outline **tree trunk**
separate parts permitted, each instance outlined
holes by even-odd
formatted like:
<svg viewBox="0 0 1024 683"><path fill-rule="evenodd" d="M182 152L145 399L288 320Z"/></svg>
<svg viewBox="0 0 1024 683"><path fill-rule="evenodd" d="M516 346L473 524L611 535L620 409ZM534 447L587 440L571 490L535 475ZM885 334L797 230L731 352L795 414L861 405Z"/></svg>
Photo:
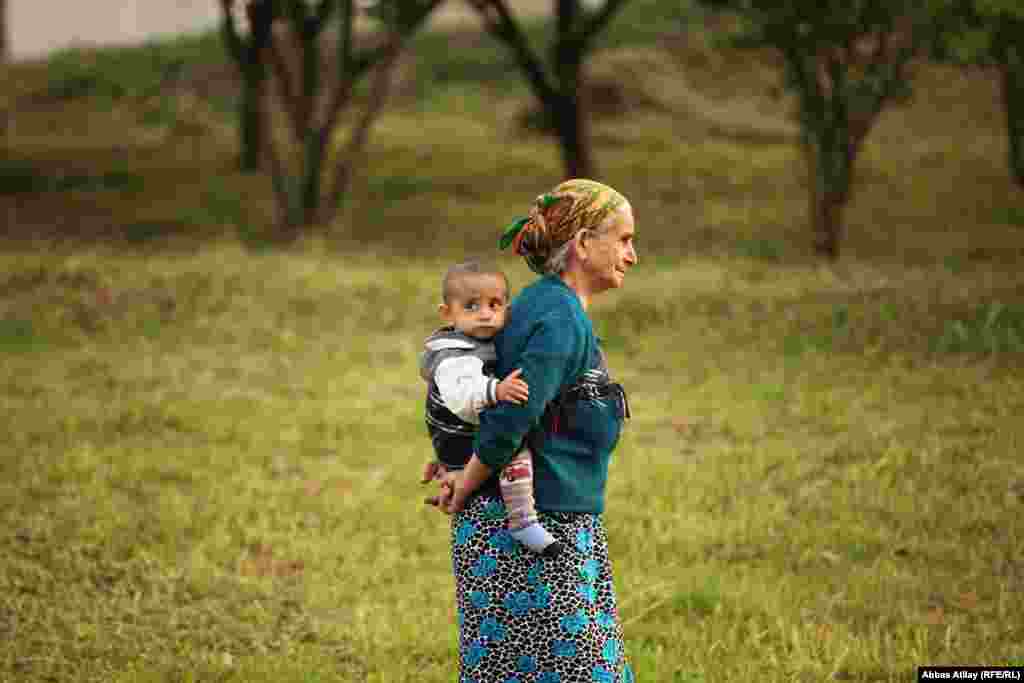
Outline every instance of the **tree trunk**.
<svg viewBox="0 0 1024 683"><path fill-rule="evenodd" d="M820 255L834 261L838 260L843 226L842 219L844 205L842 197L837 192L826 190L818 194L814 218L815 228L815 251Z"/></svg>
<svg viewBox="0 0 1024 683"><path fill-rule="evenodd" d="M555 122L566 172L568 178L590 177L594 173L586 124L587 111L583 97L582 66L586 44L576 36L576 28L581 16L580 0L558 0L556 5L558 34L553 50L554 71L557 81L558 93L551 103L555 108L549 112Z"/></svg>
<svg viewBox="0 0 1024 683"><path fill-rule="evenodd" d="M575 93L560 93L556 99L547 106L555 123L567 178L591 178L595 173L586 126L586 116Z"/></svg>
<svg viewBox="0 0 1024 683"><path fill-rule="evenodd" d="M0 0L0 63L6 62L9 56L8 16L8 5L7 0Z"/></svg>
<svg viewBox="0 0 1024 683"><path fill-rule="evenodd" d="M1001 68L1001 83L1007 122L1009 165L1011 175L1018 186L1024 189L1024 51L1011 45L1006 51Z"/></svg>
<svg viewBox="0 0 1024 683"><path fill-rule="evenodd" d="M245 71L242 87L240 127L239 133L241 149L240 154L240 163L242 172L253 172L261 170L264 134L264 118L266 71L262 61L258 58L249 62L244 66Z"/></svg>
<svg viewBox="0 0 1024 683"><path fill-rule="evenodd" d="M273 21L273 6L268 2L250 2L246 7L251 30L248 40L242 41L233 27L229 28L228 39L233 55L238 62L242 77L242 91L240 105L239 141L240 145L240 167L243 172L259 171L261 167L264 149L265 128L263 110L265 106L265 86L267 78L267 71L264 53L270 40ZM224 3L225 15L231 12L231 2Z"/></svg>
<svg viewBox="0 0 1024 683"><path fill-rule="evenodd" d="M844 162L849 151L848 142L842 141L832 149L822 141L814 142L804 141L804 149L808 172L808 214L813 230L815 252L833 261L838 260L843 232L843 210L849 199L849 173L836 174L830 166L830 156L842 155Z"/></svg>

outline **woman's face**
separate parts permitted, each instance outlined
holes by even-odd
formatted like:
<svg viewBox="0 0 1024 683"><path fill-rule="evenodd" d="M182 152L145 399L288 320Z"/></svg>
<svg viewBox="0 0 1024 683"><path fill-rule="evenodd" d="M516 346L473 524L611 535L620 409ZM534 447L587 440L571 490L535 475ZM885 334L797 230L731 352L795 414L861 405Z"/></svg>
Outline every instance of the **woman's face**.
<svg viewBox="0 0 1024 683"><path fill-rule="evenodd" d="M602 233L589 233L584 236L581 250L584 257L582 265L590 283L591 291L596 292L623 286L626 271L638 262L634 241L635 230L633 214L630 205L626 204L613 215L611 225Z"/></svg>

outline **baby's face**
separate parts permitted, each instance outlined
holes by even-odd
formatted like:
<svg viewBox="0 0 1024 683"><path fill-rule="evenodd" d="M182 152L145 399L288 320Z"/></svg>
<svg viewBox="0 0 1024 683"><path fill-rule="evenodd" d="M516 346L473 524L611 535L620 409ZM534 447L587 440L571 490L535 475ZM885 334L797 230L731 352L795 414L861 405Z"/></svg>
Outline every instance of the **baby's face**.
<svg viewBox="0 0 1024 683"><path fill-rule="evenodd" d="M459 280L454 294L448 303L441 305L442 318L449 324L465 334L480 339L492 339L505 324L508 305L508 294L504 279L499 276L487 274L464 276Z"/></svg>

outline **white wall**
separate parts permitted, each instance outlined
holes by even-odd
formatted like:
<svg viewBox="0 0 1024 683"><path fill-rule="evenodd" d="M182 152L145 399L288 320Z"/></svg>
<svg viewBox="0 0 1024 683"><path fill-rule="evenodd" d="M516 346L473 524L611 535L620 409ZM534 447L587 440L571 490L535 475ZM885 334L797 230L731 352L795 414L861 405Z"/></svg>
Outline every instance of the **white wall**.
<svg viewBox="0 0 1024 683"><path fill-rule="evenodd" d="M37 57L55 49L92 43L115 44L142 43L149 37L198 31L216 26L220 13L218 0L8 0L8 24L11 55L15 60Z"/></svg>

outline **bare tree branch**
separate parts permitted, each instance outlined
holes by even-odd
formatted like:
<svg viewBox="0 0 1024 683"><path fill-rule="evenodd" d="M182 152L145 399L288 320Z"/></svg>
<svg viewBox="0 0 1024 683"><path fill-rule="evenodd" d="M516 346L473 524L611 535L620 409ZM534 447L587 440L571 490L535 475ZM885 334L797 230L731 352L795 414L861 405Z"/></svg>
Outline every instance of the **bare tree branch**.
<svg viewBox="0 0 1024 683"><path fill-rule="evenodd" d="M241 64L244 60L244 52L243 43L239 35L234 18L233 11L234 0L220 0L223 16L221 24L221 32L226 45L233 58Z"/></svg>
<svg viewBox="0 0 1024 683"><path fill-rule="evenodd" d="M342 5L341 12L342 12L338 40L337 63L338 74L342 75L346 73L350 66L352 55L352 44L354 21L353 23L354 16L353 5L356 0L341 0Z"/></svg>
<svg viewBox="0 0 1024 683"><path fill-rule="evenodd" d="M292 196L287 187L288 174L274 143L268 107L263 107L264 117L264 129L267 133L264 140L265 154L270 164L271 183L281 215L281 224L286 225L293 221L292 210L293 201Z"/></svg>
<svg viewBox="0 0 1024 683"><path fill-rule="evenodd" d="M517 24L510 12L505 0L469 0L480 13L488 32L511 47L516 58L541 101L550 101L557 97L557 92L548 80L541 61L530 48L526 38L519 29ZM497 19L489 16L488 9L493 9L497 15Z"/></svg>
<svg viewBox="0 0 1024 683"><path fill-rule="evenodd" d="M373 122L377 119L387 99L393 77L393 72L401 50L395 50L379 63L371 85L368 101L362 115L352 131L345 149L340 152L337 160L333 185L329 194L326 209L328 222L333 218L344 194L348 188L359 156L365 148Z"/></svg>
<svg viewBox="0 0 1024 683"><path fill-rule="evenodd" d="M592 15L584 25L580 31L579 40L587 47L596 35L600 33L620 8L625 4L625 0L606 0L599 11Z"/></svg>
<svg viewBox="0 0 1024 683"><path fill-rule="evenodd" d="M333 130L337 122L341 110L349 100L355 84L371 65L396 58L403 47L405 41L443 0L433 0L423 5L411 19L408 25L399 30L392 31L387 40L382 44L365 50L358 56L348 53L345 68L339 74L339 85L335 90L327 107L327 112L324 126L326 130ZM352 0L342 0L347 3Z"/></svg>
<svg viewBox="0 0 1024 683"><path fill-rule="evenodd" d="M320 0L315 11L315 20L321 31L324 25L325 26L336 6L336 0Z"/></svg>
<svg viewBox="0 0 1024 683"><path fill-rule="evenodd" d="M326 119L321 130L321 135L327 137L336 126L341 111L350 101L355 84L362 73L372 62L365 58L354 60L353 68L347 76L343 75L341 80L332 94L327 110ZM385 55L391 52L399 52L401 44L401 37L395 33L386 46Z"/></svg>
<svg viewBox="0 0 1024 683"><path fill-rule="evenodd" d="M303 136L302 115L298 105L298 99L289 65L274 36L272 35L266 48L271 66L276 76L281 95L280 99L286 112L294 134L297 140L301 140Z"/></svg>

